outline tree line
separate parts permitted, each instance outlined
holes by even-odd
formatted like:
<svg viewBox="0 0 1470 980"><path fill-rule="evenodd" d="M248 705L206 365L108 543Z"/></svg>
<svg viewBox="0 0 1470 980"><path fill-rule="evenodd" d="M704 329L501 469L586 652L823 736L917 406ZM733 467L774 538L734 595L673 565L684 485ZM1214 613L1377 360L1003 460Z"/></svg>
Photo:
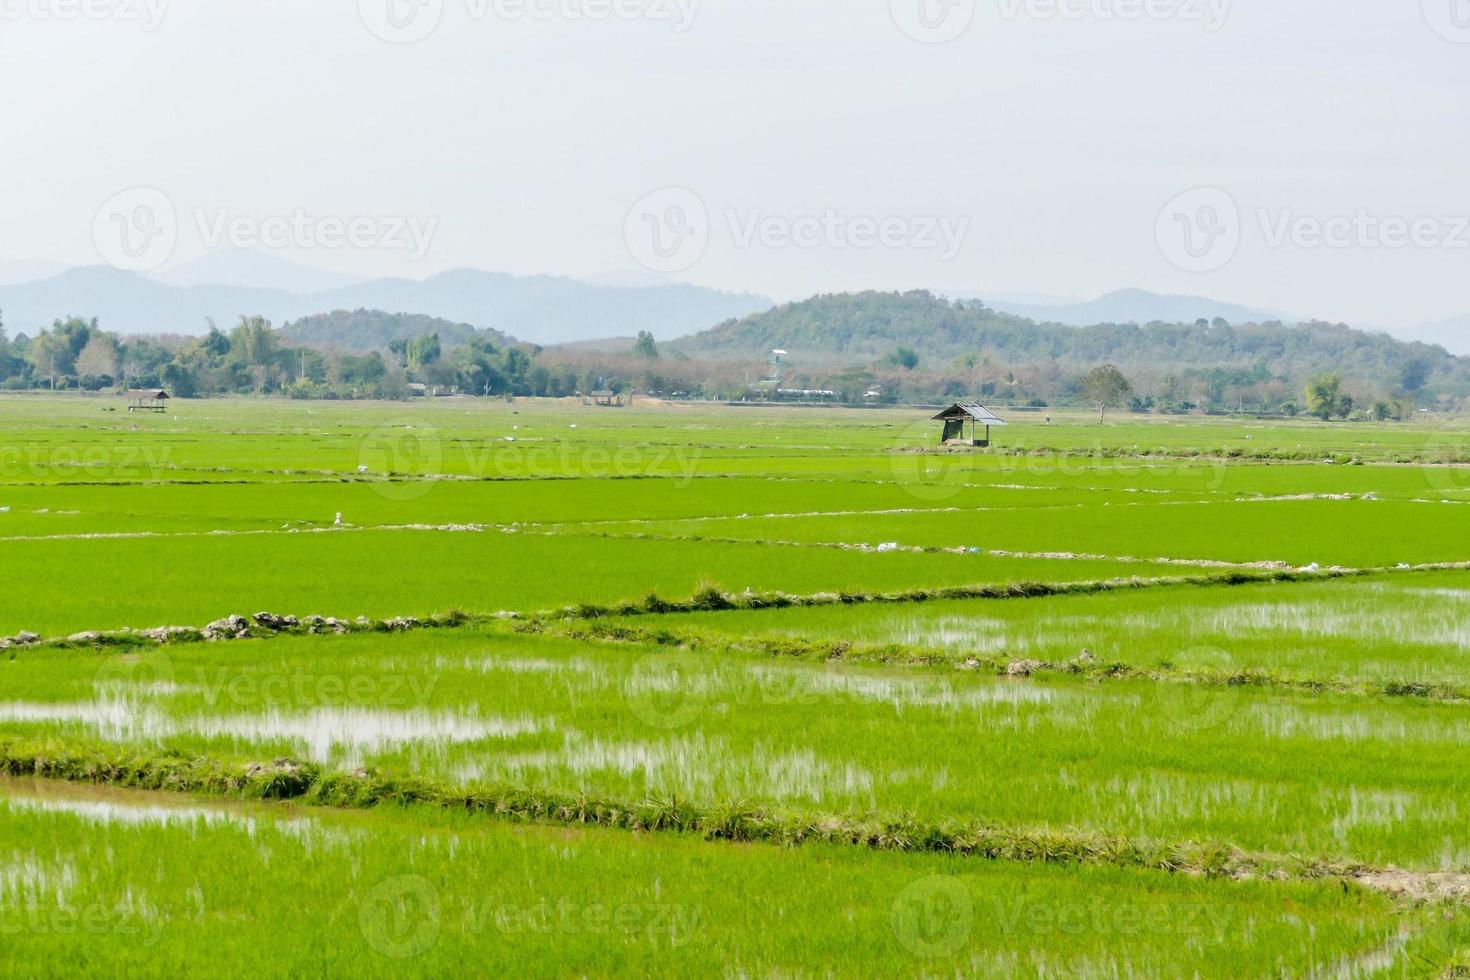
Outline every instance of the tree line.
<svg viewBox="0 0 1470 980"><path fill-rule="evenodd" d="M420 316L361 310L321 315L278 328L259 316L244 316L228 331L211 324L203 337L113 335L93 321L68 316L35 335L8 337L0 316L0 388L98 391L161 386L177 397L253 394L309 398L402 398L423 390L487 397L564 397L602 389L674 399L778 400L799 392L831 392L823 400L854 404L928 403L973 399L999 405L1044 407L1074 405L1174 413L1239 411L1334 418L1403 418L1423 406L1451 412L1470 408L1466 363L1440 350L1357 334L1379 361L1373 371L1351 370L1364 359L1344 358L1345 368L1302 373L1302 363L1269 360L1201 365L1141 362L1091 362L1075 357L1012 357L984 347L958 355L934 354L936 344L895 344L861 364L792 346L780 380L773 379L765 357L689 352L690 343L660 344L646 331L633 340L597 348L537 348L499 333ZM1198 324L1191 330L1221 333L1228 325Z"/></svg>
<svg viewBox="0 0 1470 980"><path fill-rule="evenodd" d="M500 343L482 334L470 335L459 345L447 348L435 333L389 342L383 350L351 351L288 343L282 332L260 316L243 316L228 332L211 323L204 337L154 336L121 337L103 330L96 319L64 318L32 337L22 333L10 338L0 315L0 389L23 389L99 391L158 387L184 398L236 394L280 395L299 398L403 398L412 393L414 384L480 396L562 396L574 394L596 382L538 358L538 348Z"/></svg>

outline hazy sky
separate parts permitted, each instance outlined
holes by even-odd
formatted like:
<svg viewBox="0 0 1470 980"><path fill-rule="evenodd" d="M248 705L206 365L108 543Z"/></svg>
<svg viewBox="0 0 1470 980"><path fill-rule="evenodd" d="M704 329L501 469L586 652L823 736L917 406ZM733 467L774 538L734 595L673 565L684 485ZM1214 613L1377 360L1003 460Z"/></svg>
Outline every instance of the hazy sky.
<svg viewBox="0 0 1470 980"><path fill-rule="evenodd" d="M456 267L581 276L649 266L694 283L792 298L838 289L915 287L1086 296L1125 286L1194 293L1305 315L1391 325L1470 312L1470 134L1470 0L882 0L0 0L0 258L177 265L213 244L262 247L334 271L419 277ZM120 254L115 235L175 233L137 239Z"/></svg>

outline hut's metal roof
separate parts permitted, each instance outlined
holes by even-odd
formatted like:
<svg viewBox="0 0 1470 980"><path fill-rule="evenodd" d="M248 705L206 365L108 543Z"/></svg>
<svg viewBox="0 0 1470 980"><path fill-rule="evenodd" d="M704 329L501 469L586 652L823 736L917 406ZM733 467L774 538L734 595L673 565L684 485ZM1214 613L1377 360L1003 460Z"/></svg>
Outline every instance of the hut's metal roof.
<svg viewBox="0 0 1470 980"><path fill-rule="evenodd" d="M972 420L984 425L995 427L1009 424L984 407L976 403L965 405L957 403L934 417L935 420L949 421L957 419Z"/></svg>
<svg viewBox="0 0 1470 980"><path fill-rule="evenodd" d="M126 397L131 400L165 400L170 398L167 392L161 389L131 389L126 392Z"/></svg>

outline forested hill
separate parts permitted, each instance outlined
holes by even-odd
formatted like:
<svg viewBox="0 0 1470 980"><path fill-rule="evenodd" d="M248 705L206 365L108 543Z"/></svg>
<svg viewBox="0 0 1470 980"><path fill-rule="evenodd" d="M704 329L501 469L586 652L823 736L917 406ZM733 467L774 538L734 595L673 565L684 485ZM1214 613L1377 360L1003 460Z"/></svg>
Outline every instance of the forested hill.
<svg viewBox="0 0 1470 980"><path fill-rule="evenodd" d="M1331 371L1368 380L1394 382L1415 366L1446 381L1470 378L1470 359L1456 359L1441 348L1319 322L1290 326L1279 323L1249 324L1106 324L1084 327L1040 323L989 309L979 301L951 302L924 291L901 293L866 292L823 295L721 325L669 345L694 358L762 359L772 348L787 349L804 363L867 365L892 357L897 349L910 349L930 370L976 358L1019 367L1051 363L1072 370L1109 362L1126 370L1172 370L1265 367L1276 375L1298 378Z"/></svg>
<svg viewBox="0 0 1470 980"><path fill-rule="evenodd" d="M408 342L430 334L437 334L443 349L461 346L477 335L500 348L516 345L518 341L499 331L478 329L470 325L418 314L392 314L377 310L360 309L353 311L340 310L305 318L284 324L280 331L283 341L320 349L332 349L355 353L389 350L393 342Z"/></svg>

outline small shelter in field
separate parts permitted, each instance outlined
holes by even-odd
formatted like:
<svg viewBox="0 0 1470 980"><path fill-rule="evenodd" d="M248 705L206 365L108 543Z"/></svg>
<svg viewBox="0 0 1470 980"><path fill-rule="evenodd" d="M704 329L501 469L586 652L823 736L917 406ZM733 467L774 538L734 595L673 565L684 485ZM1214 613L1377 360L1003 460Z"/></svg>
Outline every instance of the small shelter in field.
<svg viewBox="0 0 1470 980"><path fill-rule="evenodd" d="M131 389L126 392L128 404L127 411L132 412L151 412L163 414L167 411L166 402L171 398L165 390L159 389Z"/></svg>
<svg viewBox="0 0 1470 980"><path fill-rule="evenodd" d="M990 445L992 427L1002 427L1009 424L978 403L963 405L957 403L934 417L934 420L944 422L942 443L966 442L974 446L984 448ZM978 428L983 425L985 432L983 440L978 436ZM968 422L970 429L970 439L965 439L965 427Z"/></svg>
<svg viewBox="0 0 1470 980"><path fill-rule="evenodd" d="M610 390L599 390L591 393L589 397L591 404L601 407L623 407L624 401L620 395Z"/></svg>

